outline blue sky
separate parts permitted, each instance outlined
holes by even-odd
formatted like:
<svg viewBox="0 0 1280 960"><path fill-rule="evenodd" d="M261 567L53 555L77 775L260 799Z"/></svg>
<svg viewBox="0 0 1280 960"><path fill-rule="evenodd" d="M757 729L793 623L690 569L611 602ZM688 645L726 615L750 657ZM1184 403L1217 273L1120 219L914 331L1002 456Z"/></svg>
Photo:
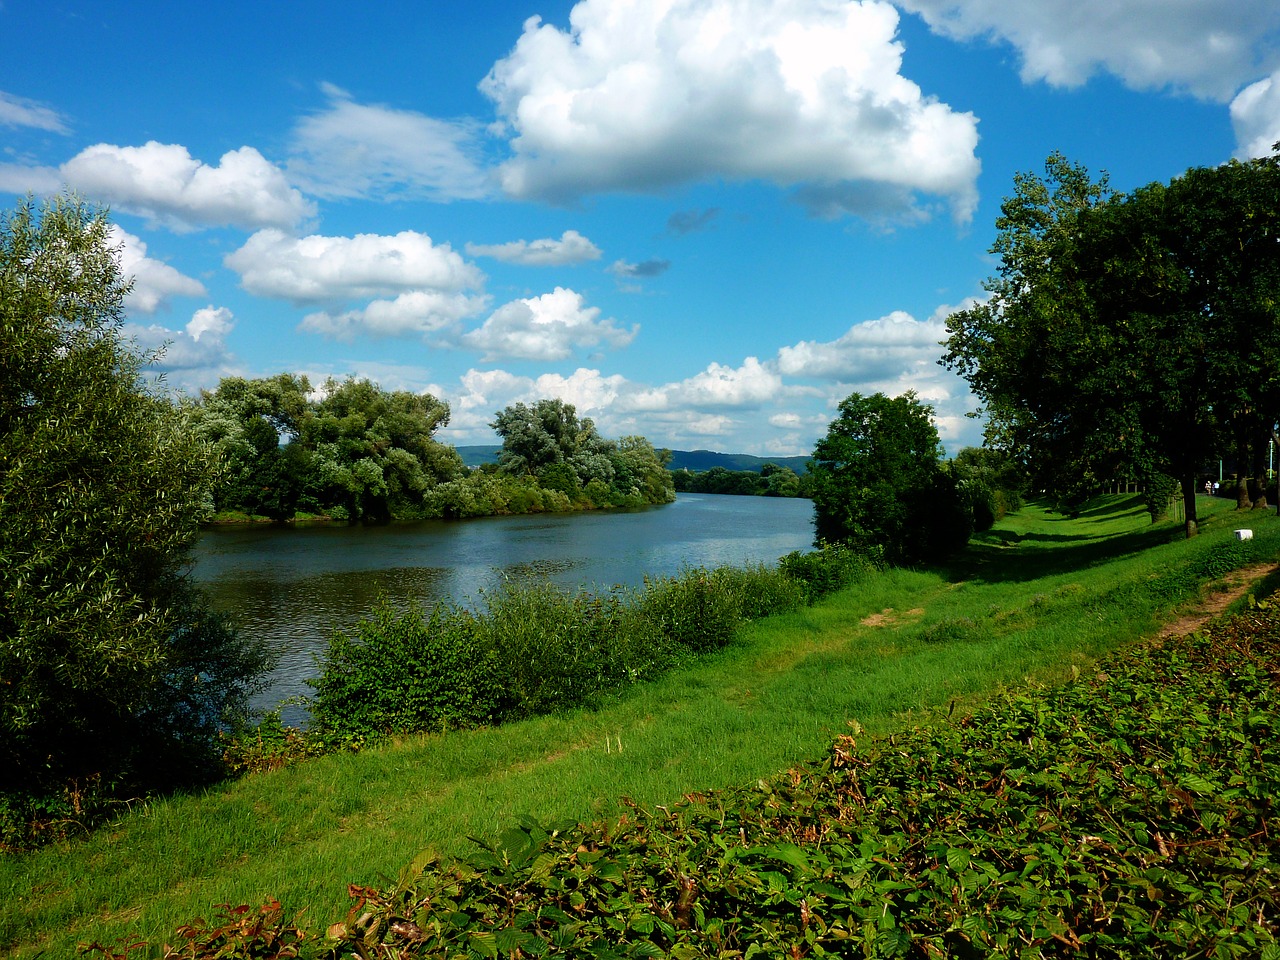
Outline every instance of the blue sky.
<svg viewBox="0 0 1280 960"><path fill-rule="evenodd" d="M389 389L428 391L450 402L452 422L438 437L453 444L496 442L487 424L507 404L557 395L611 437L641 433L659 446L772 455L807 454L847 394L914 390L932 406L949 451L981 441L966 385L937 365L945 315L982 295L997 211L1017 171L1039 171L1055 149L1128 189L1199 166L1265 153L1280 136L1280 5L1273 0L904 0L472 0L468 3L172 3L2 0L0 13L0 203L70 188L111 208L124 268L135 278L127 329L144 348L166 347L160 365L171 388L194 393L228 375L363 376Z"/></svg>

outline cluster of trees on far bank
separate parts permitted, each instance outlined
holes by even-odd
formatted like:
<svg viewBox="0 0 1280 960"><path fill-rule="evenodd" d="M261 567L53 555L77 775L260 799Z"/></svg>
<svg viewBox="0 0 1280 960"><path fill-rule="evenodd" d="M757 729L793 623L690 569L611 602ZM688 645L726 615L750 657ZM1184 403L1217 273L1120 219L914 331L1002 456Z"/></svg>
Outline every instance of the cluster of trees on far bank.
<svg viewBox="0 0 1280 960"><path fill-rule="evenodd" d="M799 475L789 467L767 462L758 470L732 470L719 465L703 471L684 469L671 471L676 492L783 497L793 498L810 496L810 492L805 477Z"/></svg>
<svg viewBox="0 0 1280 960"><path fill-rule="evenodd" d="M663 456L644 437L602 438L589 418L578 418L574 406L557 399L515 404L498 413L492 425L504 441L498 464L473 470L465 466L456 449L435 439L435 432L449 423L449 405L430 395L384 390L366 379L329 380L316 391L305 377L282 374L262 379L225 378L216 389L182 405L189 429L214 450L223 469L211 492L210 513L220 517L259 516L281 521L303 516L378 523L394 519L447 518L644 505L669 502L675 497Z"/></svg>

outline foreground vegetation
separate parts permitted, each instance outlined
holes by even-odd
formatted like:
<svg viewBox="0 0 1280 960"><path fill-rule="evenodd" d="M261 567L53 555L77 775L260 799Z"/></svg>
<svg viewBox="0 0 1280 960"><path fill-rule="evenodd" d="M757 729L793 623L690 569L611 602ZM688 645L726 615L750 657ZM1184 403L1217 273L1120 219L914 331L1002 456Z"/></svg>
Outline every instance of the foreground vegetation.
<svg viewBox="0 0 1280 960"><path fill-rule="evenodd" d="M338 632L331 639L320 676L310 681L316 693L310 700L311 725L307 733L273 730L275 737L265 738L262 726L233 738L227 752L239 768L253 769L299 750L315 754L339 745L372 741L389 735L472 729L599 703L610 691L651 681L680 664L728 645L744 623L797 609L833 591L875 576L878 566L847 548L828 545L814 552L789 554L775 567L691 568L674 577L647 579L640 590L617 588L606 594L566 591L549 583L528 586L509 584L483 597L477 609L439 602L428 613L415 605L401 612L386 601L349 636Z"/></svg>
<svg viewBox="0 0 1280 960"><path fill-rule="evenodd" d="M747 788L694 797L669 809L634 809L616 822L550 827L527 819L460 863L414 862L397 883L351 890L356 905L329 933L340 956L373 956L386 949L401 957L561 955L598 957L821 956L939 957L966 956L1280 957L1280 836L1276 836L1275 797L1280 778L1280 696L1272 676L1280 664L1280 609L1227 621L1211 631L1130 652L1106 662L1092 678L1059 690L1001 696L971 717L887 738L840 737L826 761ZM190 943L210 937L208 928L190 931Z"/></svg>
<svg viewBox="0 0 1280 960"><path fill-rule="evenodd" d="M474 837L492 846L525 815L542 824L641 818L649 830L680 797L768 779L774 791L792 789L775 773L822 755L853 720L870 736L891 734L953 709L958 718L1000 685L1095 676L1092 659L1144 636L1203 583L1215 586L1232 567L1280 554L1280 524L1260 513L1246 515L1256 539L1236 542L1230 531L1241 519L1224 501L1201 504L1214 512L1197 540L1181 541L1173 524L1152 526L1139 500L1094 503L1074 520L1033 507L1006 518L944 571L893 570L809 608L744 626L728 649L590 708L473 732L405 738L393 746L335 755L224 785L203 794L149 802L89 837L0 862L0 948L19 956L71 957L78 943L118 944L134 933L154 943L176 943L176 927L202 915L215 925L218 903L260 905L278 896L286 923L301 909L308 949L318 948L326 928L347 915L349 882L387 897L398 876L421 850L443 858L475 855ZM795 866L775 865L786 893ZM980 802L990 794L973 790L965 795ZM976 919L995 925L979 907Z"/></svg>

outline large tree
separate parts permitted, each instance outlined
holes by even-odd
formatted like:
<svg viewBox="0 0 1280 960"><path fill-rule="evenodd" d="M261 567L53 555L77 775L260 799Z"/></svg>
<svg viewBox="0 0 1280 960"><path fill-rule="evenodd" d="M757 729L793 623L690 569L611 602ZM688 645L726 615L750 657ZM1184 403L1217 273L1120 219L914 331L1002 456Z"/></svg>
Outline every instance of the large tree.
<svg viewBox="0 0 1280 960"><path fill-rule="evenodd" d="M971 531L970 519L953 479L942 467L942 447L933 420L933 410L910 391L894 399L879 393L869 396L854 393L841 402L838 416L831 422L826 436L816 444L808 472L815 512L815 543L843 542L897 564L943 559L966 543Z"/></svg>
<svg viewBox="0 0 1280 960"><path fill-rule="evenodd" d="M325 513L373 523L422 515L426 491L465 472L456 450L433 439L436 431L449 423L449 405L428 394L384 390L366 379L327 380L316 398L306 377L281 374L265 379L228 378L185 409L193 430L216 446L227 474L215 492L215 507L287 520L300 511Z"/></svg>
<svg viewBox="0 0 1280 960"><path fill-rule="evenodd" d="M1275 157L1191 171L1167 184L1154 184L1120 196L1057 154L1049 159L1046 179L1020 174L1014 195L1004 201L994 250L1001 258L1000 274L988 282L989 300L949 318L944 364L960 372L987 406L989 440L1003 446L1032 468L1037 485L1079 494L1110 477L1125 475L1159 487L1168 474L1182 481L1187 536L1197 531L1195 494L1199 471L1229 450L1248 451L1269 435L1277 414L1277 364L1280 360L1280 172Z"/></svg>
<svg viewBox="0 0 1280 960"><path fill-rule="evenodd" d="M29 200L0 220L0 798L11 813L22 797L56 798L63 789L110 795L172 784L212 761L218 725L243 708L267 658L210 614L184 573L211 473L211 458L168 401L147 391L141 379L145 361L121 335L123 301L127 291L103 212L62 197L38 208Z"/></svg>
<svg viewBox="0 0 1280 960"><path fill-rule="evenodd" d="M579 418L573 405L557 398L540 400L531 405L518 402L499 412L491 426L504 442L498 460L503 470L513 474L532 474L548 485L548 480L562 478L585 487L593 479L609 484L614 480L614 468L609 456L617 446L600 436L591 418Z"/></svg>

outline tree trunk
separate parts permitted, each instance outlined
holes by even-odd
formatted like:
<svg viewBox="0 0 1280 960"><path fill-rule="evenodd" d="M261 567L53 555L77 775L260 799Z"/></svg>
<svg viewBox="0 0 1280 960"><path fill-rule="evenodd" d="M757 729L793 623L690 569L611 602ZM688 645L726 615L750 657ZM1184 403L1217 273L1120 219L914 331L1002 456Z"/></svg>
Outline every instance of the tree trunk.
<svg viewBox="0 0 1280 960"><path fill-rule="evenodd" d="M1196 475L1193 471L1183 476L1182 484L1185 518L1185 534L1187 539L1197 536L1198 532L1196 505Z"/></svg>

